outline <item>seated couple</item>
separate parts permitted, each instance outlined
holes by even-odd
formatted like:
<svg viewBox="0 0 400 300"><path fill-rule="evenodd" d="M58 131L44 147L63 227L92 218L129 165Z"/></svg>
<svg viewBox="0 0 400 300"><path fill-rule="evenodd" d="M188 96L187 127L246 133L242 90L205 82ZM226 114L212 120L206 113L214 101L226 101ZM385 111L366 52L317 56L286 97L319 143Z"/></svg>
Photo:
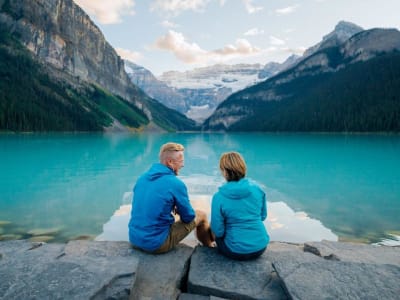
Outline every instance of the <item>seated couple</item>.
<svg viewBox="0 0 400 300"><path fill-rule="evenodd" d="M206 213L200 210L194 210L190 203L186 186L177 176L180 170L184 165L184 146L174 143L167 143L161 147L159 156L160 162L152 165L150 169L138 179L134 188L131 216L129 224L129 239L134 248L140 249L146 252L155 254L167 252L172 249L192 231L195 230L197 238L204 246L212 247L216 244L220 253L232 259L245 260L256 258L264 252L269 242L269 237L263 223L267 215L265 194L258 185L245 178L246 172L246 163L240 154L236 152L224 153L220 159L220 169L227 182L220 187L218 192L213 196L211 207L211 225L209 224ZM173 215L179 215L178 220Z"/></svg>

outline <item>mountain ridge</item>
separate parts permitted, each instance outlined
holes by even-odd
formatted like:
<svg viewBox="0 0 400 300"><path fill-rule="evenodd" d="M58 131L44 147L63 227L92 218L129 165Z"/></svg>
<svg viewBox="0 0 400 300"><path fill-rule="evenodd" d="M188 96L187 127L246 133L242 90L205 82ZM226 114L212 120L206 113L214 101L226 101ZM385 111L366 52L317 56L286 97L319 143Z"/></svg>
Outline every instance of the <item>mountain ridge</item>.
<svg viewBox="0 0 400 300"><path fill-rule="evenodd" d="M355 34L363 30L360 26L346 21L340 21L335 27L333 31L324 36L320 42L306 50L302 56L292 55L287 58L283 63L269 62L264 65L260 64L238 64L234 65L218 64L212 66L197 68L183 72L177 71L167 71L157 77L152 74L149 70L146 70L147 75L145 81L143 74L145 69L140 66L135 70L128 71L131 80L150 95L169 107L177 110L200 123L210 116L217 106L229 96L236 92L261 82L286 70L295 65L302 60L306 59L319 50L337 45L343 42Z"/></svg>
<svg viewBox="0 0 400 300"><path fill-rule="evenodd" d="M396 117L400 108L400 85L398 81L400 74L392 68L391 64L398 65L400 46L400 31L393 29L369 29L355 34L339 45L323 48L302 59L293 67L272 77L261 83L233 94L220 104L214 113L203 124L203 130L224 130L233 131L250 130L273 131L400 131L400 123ZM347 77L347 83L341 79ZM362 84L361 79L369 85ZM371 99L372 94L376 99ZM367 99L364 103L361 99ZM383 81L385 77L387 82Z"/></svg>

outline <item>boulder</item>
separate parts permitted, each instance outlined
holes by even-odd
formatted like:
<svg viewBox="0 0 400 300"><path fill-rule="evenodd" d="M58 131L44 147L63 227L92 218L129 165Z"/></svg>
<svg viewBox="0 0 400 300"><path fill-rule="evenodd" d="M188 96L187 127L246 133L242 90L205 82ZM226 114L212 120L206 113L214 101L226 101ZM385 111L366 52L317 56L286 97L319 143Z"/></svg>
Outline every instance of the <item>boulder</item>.
<svg viewBox="0 0 400 300"><path fill-rule="evenodd" d="M0 253L2 254L0 262L0 291L1 299L101 299L110 298L119 299L128 298L138 264L136 257L119 255L131 251L128 243L109 246L109 242L99 243L90 242L84 243L55 244L33 243L24 240L22 241L9 241L0 243ZM120 250L106 255L98 255L105 248L115 248ZM82 248L91 250L83 252Z"/></svg>
<svg viewBox="0 0 400 300"><path fill-rule="evenodd" d="M266 260L264 255L255 260L247 261L237 261L229 259L219 254L217 249L197 246L192 256L188 280L188 292L193 294L206 295L211 295L223 298L232 299L286 299L287 297L282 287L281 282L276 273L270 261Z"/></svg>
<svg viewBox="0 0 400 300"><path fill-rule="evenodd" d="M400 248L391 247L364 245L323 241L325 242L305 243L304 251L300 248L294 248L289 251L269 251L267 257L272 263L279 276L283 280L285 288L292 299L302 299L306 300L319 299L397 299L400 292L399 280L400 276L400 269L397 258L400 253Z"/></svg>

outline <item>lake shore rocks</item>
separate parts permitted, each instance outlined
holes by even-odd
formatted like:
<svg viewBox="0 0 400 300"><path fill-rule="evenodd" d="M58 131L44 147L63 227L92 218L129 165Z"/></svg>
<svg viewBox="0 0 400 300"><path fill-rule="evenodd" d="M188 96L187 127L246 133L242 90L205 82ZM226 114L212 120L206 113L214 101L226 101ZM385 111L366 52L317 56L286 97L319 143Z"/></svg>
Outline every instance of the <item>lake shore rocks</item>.
<svg viewBox="0 0 400 300"><path fill-rule="evenodd" d="M400 247L393 247L325 241L296 244L272 242L265 253L256 260L243 262L230 260L218 254L217 249L198 246L193 247L183 244L167 254L157 255L146 254L131 248L128 242L107 242L80 240L72 241L65 244L32 242L27 240L0 241L0 299L173 299L185 300L228 299L397 299L400 292Z"/></svg>

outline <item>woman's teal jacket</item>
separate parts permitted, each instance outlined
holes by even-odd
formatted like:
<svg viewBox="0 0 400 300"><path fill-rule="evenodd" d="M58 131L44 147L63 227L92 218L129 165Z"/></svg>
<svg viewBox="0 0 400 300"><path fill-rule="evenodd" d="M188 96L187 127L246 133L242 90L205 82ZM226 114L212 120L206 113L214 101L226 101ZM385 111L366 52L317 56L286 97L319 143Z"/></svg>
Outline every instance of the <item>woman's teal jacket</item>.
<svg viewBox="0 0 400 300"><path fill-rule="evenodd" d="M220 187L218 192L214 195L212 200L211 221L211 228L216 237L223 238L225 243L232 252L243 254L259 251L267 246L269 242L269 236L263 222L266 218L267 214L265 194L257 184L245 178L238 181L231 181L226 183Z"/></svg>

